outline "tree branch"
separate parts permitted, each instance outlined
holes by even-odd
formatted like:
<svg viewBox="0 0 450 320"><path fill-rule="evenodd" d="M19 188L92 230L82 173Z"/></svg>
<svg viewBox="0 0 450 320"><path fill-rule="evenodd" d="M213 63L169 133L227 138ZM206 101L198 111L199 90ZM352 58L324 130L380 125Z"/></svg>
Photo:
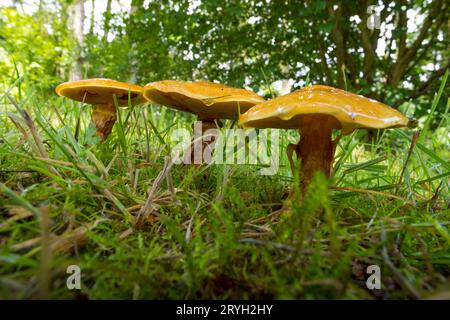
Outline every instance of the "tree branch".
<svg viewBox="0 0 450 320"><path fill-rule="evenodd" d="M433 84L436 83L436 80L443 75L448 68L450 68L450 60L445 66L437 70L424 82L417 88L410 92L407 97L406 97L395 102L393 106L396 108L404 102L413 99L415 99L422 96L426 94L433 88Z"/></svg>
<svg viewBox="0 0 450 320"><path fill-rule="evenodd" d="M396 10L398 14L398 29L402 29L397 43L398 51L398 57L402 58L406 50L407 27L407 19L406 10L401 9L403 8L401 7L406 6L404 0L397 0L396 3Z"/></svg>
<svg viewBox="0 0 450 320"><path fill-rule="evenodd" d="M361 30L362 46L364 51L363 66L363 71L364 79L369 83L373 82L372 74L371 72L373 68L376 57L373 45L373 42L371 38L371 33L367 26L367 20L369 17L367 10L368 5L368 1L362 1L359 12L359 16L361 20L359 26L360 32Z"/></svg>
<svg viewBox="0 0 450 320"><path fill-rule="evenodd" d="M420 47L423 41L427 36L434 19L445 10L442 9L443 0L437 0L434 5L430 12L424 21L421 29L418 36L411 46L410 48L406 49L404 60L410 60L414 56Z"/></svg>
<svg viewBox="0 0 450 320"><path fill-rule="evenodd" d="M318 40L319 49L321 62L321 67L326 79L328 85L332 85L334 83L333 82L330 69L327 62L325 52L326 54L326 51L322 37L322 35L319 35Z"/></svg>
<svg viewBox="0 0 450 320"><path fill-rule="evenodd" d="M442 6L444 0L436 0L432 5L431 11L425 19L422 26L416 39L410 47L402 49L403 43L401 38L398 47L398 52L397 59L390 72L388 82L392 87L396 88L403 77L411 61L419 49L423 41L428 35L431 28L433 22L440 14L444 12L445 6L446 5ZM402 1L399 0L398 4Z"/></svg>
<svg viewBox="0 0 450 320"><path fill-rule="evenodd" d="M345 58L346 54L345 49L345 45L343 32L340 26L340 21L342 17L343 7L342 3L338 3L338 7L335 11L333 7L336 2L327 2L328 10L330 16L334 19L335 25L331 33L331 37L336 47L337 67L337 73L338 87L345 88Z"/></svg>

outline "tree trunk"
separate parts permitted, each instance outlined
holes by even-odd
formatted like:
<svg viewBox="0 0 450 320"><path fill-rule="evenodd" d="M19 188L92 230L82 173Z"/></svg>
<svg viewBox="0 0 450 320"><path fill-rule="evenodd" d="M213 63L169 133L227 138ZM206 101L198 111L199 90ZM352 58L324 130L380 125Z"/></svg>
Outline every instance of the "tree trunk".
<svg viewBox="0 0 450 320"><path fill-rule="evenodd" d="M83 30L85 15L84 4L84 0L74 0L74 2L70 5L69 10L69 26L73 33L75 43L73 52L74 54L73 61L69 76L70 81L79 80L83 78L83 66L82 53L81 55L84 39L84 35Z"/></svg>
<svg viewBox="0 0 450 320"><path fill-rule="evenodd" d="M110 28L111 12L111 10L112 0L108 0L107 3L106 10L104 16L104 23L103 27L104 33L103 38L103 42L105 42L107 41Z"/></svg>
<svg viewBox="0 0 450 320"><path fill-rule="evenodd" d="M132 40L130 43L130 49L131 49L129 54L130 66L129 64L130 72L130 79L128 79L132 82L138 82L138 74L136 57L134 53L135 52L137 51L136 48L138 44ZM142 0L132 0L130 6L129 17L130 17L129 21L130 25L127 26L127 32L130 33L132 32L134 23L132 20L134 15L138 13L139 11L143 6L144 1Z"/></svg>
<svg viewBox="0 0 450 320"><path fill-rule="evenodd" d="M89 34L92 35L94 34L95 15L95 0L91 0L91 4L92 10L90 20L90 25Z"/></svg>
<svg viewBox="0 0 450 320"><path fill-rule="evenodd" d="M343 11L343 4L340 2L336 2L337 8L335 11L333 7L333 3L328 3L328 11L331 17L333 17L335 24L333 29L331 33L331 37L335 45L335 52L337 63L337 79L338 87L345 90L346 84L345 86L346 53L346 44L345 37L343 31L341 27L341 22Z"/></svg>

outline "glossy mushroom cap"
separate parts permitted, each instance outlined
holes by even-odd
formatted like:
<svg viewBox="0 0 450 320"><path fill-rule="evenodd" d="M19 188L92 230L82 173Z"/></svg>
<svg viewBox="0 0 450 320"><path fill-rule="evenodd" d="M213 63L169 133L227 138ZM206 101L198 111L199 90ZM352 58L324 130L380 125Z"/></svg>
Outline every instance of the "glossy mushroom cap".
<svg viewBox="0 0 450 320"><path fill-rule="evenodd" d="M332 120L334 129L341 129L343 134L348 134L358 128L371 128L378 129L407 126L411 123L409 119L396 110L386 105L375 100L371 99L336 88L320 85L312 85L257 105L252 108L240 117L240 123L245 127L298 129L301 126L310 124L309 121L320 119L324 119L324 117L305 117L309 115L322 116L329 116L328 121Z"/></svg>
<svg viewBox="0 0 450 320"><path fill-rule="evenodd" d="M112 104L114 103L113 95L116 95L118 106L128 106L128 99L130 94L131 105L133 105L141 103L141 96L143 88L141 86L130 84L108 79L89 79L77 81L66 82L57 86L55 90L57 94L71 99L95 105Z"/></svg>
<svg viewBox="0 0 450 320"><path fill-rule="evenodd" d="M171 80L148 83L144 88L144 97L147 99L156 103L198 115L200 120L229 119L239 119L239 108L242 114L254 105L266 101L261 97L251 91L243 89L230 87L221 84L202 81L198 82L188 82Z"/></svg>

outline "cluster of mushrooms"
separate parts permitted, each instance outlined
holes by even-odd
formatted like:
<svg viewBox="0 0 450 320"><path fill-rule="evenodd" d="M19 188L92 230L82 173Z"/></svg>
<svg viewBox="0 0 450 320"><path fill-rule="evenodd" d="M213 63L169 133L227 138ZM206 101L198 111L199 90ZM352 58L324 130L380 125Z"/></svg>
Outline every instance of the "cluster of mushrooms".
<svg viewBox="0 0 450 320"><path fill-rule="evenodd" d="M202 120L202 132L220 125L220 119L236 119L244 127L260 128L299 129L300 142L288 146L287 151L294 175L293 152L301 163L299 172L301 193L303 196L315 172L321 171L329 178L332 174L333 159L337 143L341 136L349 134L358 128L381 129L400 127L413 127L415 122L389 106L371 99L339 89L322 85L312 85L267 101L255 93L245 89L229 87L222 84L207 82L190 82L167 80L150 83L143 87L108 79L90 79L63 83L57 86L56 91L58 95L93 105L93 119L97 129L97 133L103 140L108 137L116 120L117 107L135 106L147 102L155 103L197 115L198 120ZM332 136L333 129L340 130L340 134L333 141Z"/></svg>

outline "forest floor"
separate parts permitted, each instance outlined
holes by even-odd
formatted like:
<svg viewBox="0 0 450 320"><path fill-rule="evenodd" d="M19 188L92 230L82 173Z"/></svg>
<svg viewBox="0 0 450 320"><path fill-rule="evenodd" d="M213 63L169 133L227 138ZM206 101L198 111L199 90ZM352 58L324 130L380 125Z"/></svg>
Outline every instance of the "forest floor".
<svg viewBox="0 0 450 320"><path fill-rule="evenodd" d="M41 92L30 90L11 99L1 93L0 132L0 298L105 299L254 299L405 299L450 297L450 163L448 102L445 113L438 120L431 114L420 121L420 130L398 129L386 130L368 140L367 132L361 130L343 138L337 148L334 177L330 182L317 176L303 202L288 200L287 195L298 182L292 178L284 151L277 175L262 176L255 165L166 166L171 131L180 127L190 128L193 118L158 106L147 105L119 110L119 117L111 136L100 144L91 123L90 107L58 97L43 97ZM68 290L67 284L69 265L79 266L81 274L81 290ZM372 265L380 266L381 289L368 289L366 283L370 275L367 268ZM283 131L281 149L299 138L296 132ZM436 108L441 92L437 92L432 108Z"/></svg>

